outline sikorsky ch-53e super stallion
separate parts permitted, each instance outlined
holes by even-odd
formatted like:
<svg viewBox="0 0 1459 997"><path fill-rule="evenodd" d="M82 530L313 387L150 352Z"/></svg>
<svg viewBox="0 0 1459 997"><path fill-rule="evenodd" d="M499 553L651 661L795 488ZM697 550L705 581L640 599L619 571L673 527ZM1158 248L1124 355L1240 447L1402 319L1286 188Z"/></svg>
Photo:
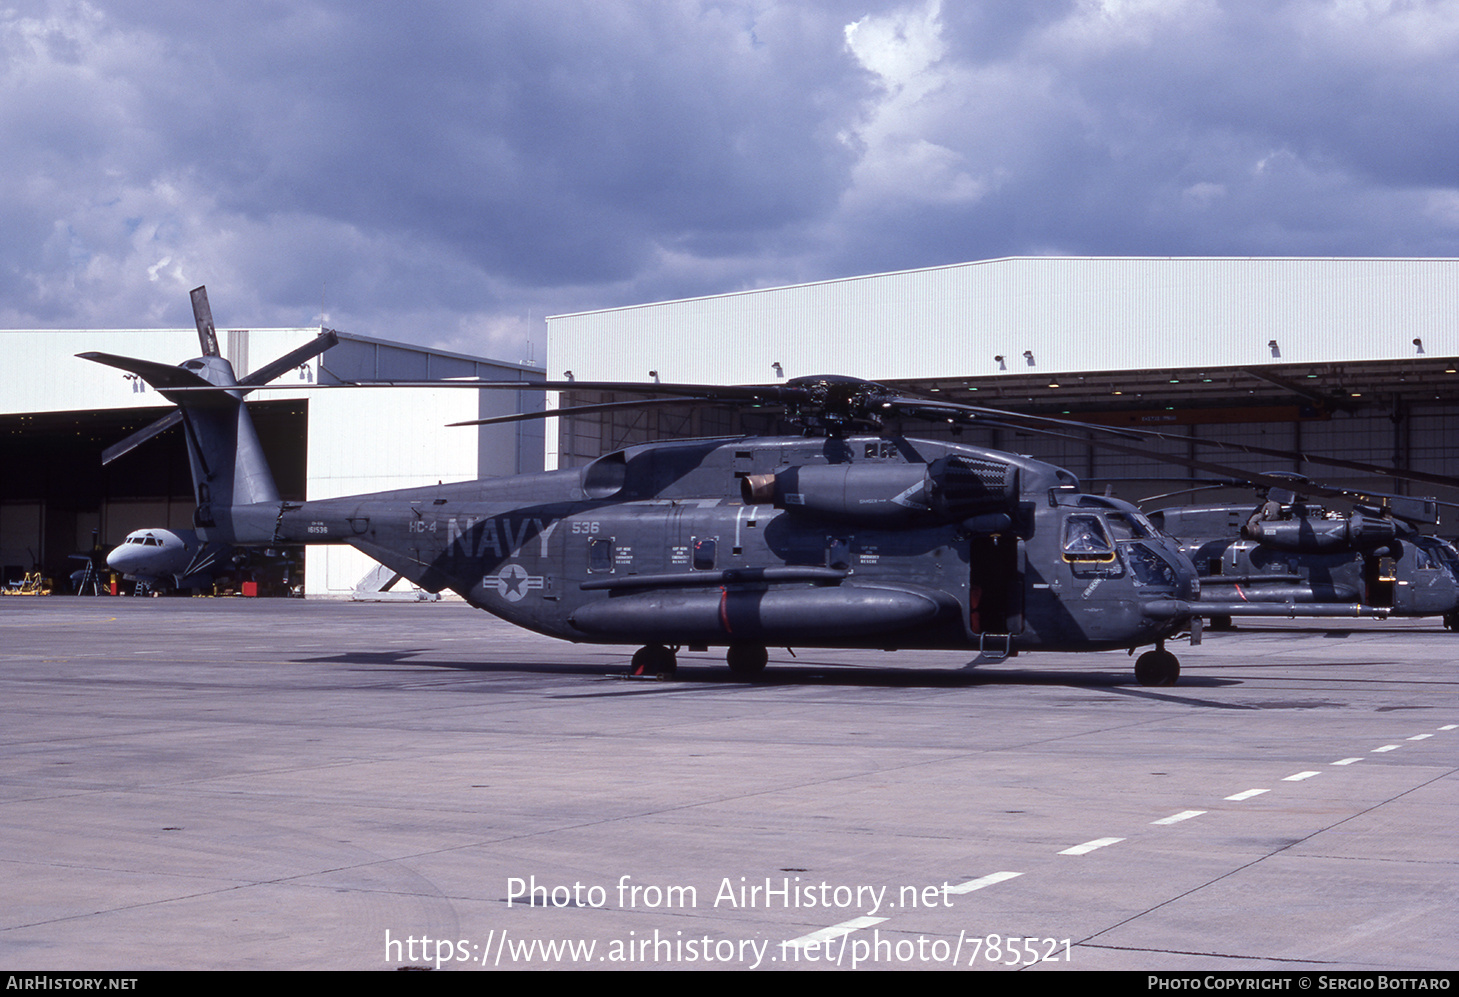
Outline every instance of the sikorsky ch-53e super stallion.
<svg viewBox="0 0 1459 997"><path fill-rule="evenodd" d="M671 674L680 649L724 648L732 672L751 677L766 667L768 647L961 649L995 658L1021 652L1130 650L1153 645L1134 664L1137 679L1153 686L1174 684L1180 668L1166 641L1200 634L1196 571L1177 545L1128 502L1082 492L1075 476L1062 468L1009 452L901 436L894 428L904 420L1033 425L1039 418L919 398L876 383L835 376L800 378L769 387L549 382L546 390L620 390L664 395L640 404L701 402L779 407L803 435L685 440L628 447L578 468L314 501L281 501L244 404L244 395L332 343L332 333L240 381L217 349L204 291L193 298L205 355L177 366L95 353L81 356L141 376L180 410L108 451L111 459L179 420L184 424L197 502L195 529L208 540L234 545L349 544L428 591L452 590L475 606L526 628L569 641L641 646L632 657L634 672Z"/></svg>
<svg viewBox="0 0 1459 997"><path fill-rule="evenodd" d="M1218 627L1230 626L1233 616L1339 617L1440 616L1447 630L1459 630L1459 553L1445 540L1421 532L1422 526L1438 524L1439 501L1371 492L1342 494L1354 504L1346 513L1308 501L1298 492L1319 485L1293 474L1290 489L1263 489L1259 504L1175 507L1152 511L1150 518L1175 535L1202 575L1198 608Z"/></svg>

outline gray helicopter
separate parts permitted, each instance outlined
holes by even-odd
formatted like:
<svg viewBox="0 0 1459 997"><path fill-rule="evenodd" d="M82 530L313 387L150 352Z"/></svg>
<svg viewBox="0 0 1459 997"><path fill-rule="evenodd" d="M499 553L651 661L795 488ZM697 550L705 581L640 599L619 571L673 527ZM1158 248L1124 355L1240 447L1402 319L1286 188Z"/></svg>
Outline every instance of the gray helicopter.
<svg viewBox="0 0 1459 997"><path fill-rule="evenodd" d="M1290 488L1261 488L1257 505L1217 505L1173 507L1151 511L1150 518L1175 537L1200 572L1199 610L1218 628L1228 628L1238 616L1325 617L1442 617L1446 629L1459 630L1459 555L1450 543L1421 531L1438 523L1439 503L1433 499L1327 489L1301 475L1290 475ZM1349 500L1352 509L1343 511L1313 502L1309 494L1314 489Z"/></svg>
<svg viewBox="0 0 1459 997"><path fill-rule="evenodd" d="M645 444L610 453L578 468L306 502L281 500L244 403L245 394L334 343L331 331L241 381L218 351L204 288L192 294L204 355L176 366L97 353L80 356L139 375L180 409L107 451L114 458L178 421L184 424L197 502L194 527L206 540L238 546L349 544L431 593L451 589L473 605L526 628L573 642L638 645L630 668L635 674L673 674L678 650L723 647L732 673L751 678L766 668L768 647L958 649L995 659L1027 651L1148 650L1135 661L1135 676L1144 685L1171 685L1179 675L1179 661L1164 645L1178 636L1200 637L1196 571L1177 545L1128 502L1082 492L1073 473L1026 456L973 446L905 437L892 430L904 420L1035 426L1062 421L917 398L873 382L836 376L801 378L779 385L739 386L547 382L545 390L628 390L667 396L644 403L778 406L803 435L705 439ZM596 405L555 411L560 415L611 407Z"/></svg>

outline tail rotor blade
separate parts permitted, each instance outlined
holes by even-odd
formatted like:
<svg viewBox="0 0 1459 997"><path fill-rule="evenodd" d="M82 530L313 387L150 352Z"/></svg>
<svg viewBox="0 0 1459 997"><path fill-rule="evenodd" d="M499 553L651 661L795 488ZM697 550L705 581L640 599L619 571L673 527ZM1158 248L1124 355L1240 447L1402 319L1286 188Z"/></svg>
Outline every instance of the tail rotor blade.
<svg viewBox="0 0 1459 997"><path fill-rule="evenodd" d="M338 336L333 330L324 330L315 339L242 378L238 384L248 386L258 386L266 384L287 371L324 352L338 343Z"/></svg>
<svg viewBox="0 0 1459 997"><path fill-rule="evenodd" d="M205 286L200 286L190 292L191 300L202 353L206 356L217 356L221 355Z"/></svg>
<svg viewBox="0 0 1459 997"><path fill-rule="evenodd" d="M174 409L173 411L103 451L102 458L103 465L107 464L182 421L182 413L180 409Z"/></svg>

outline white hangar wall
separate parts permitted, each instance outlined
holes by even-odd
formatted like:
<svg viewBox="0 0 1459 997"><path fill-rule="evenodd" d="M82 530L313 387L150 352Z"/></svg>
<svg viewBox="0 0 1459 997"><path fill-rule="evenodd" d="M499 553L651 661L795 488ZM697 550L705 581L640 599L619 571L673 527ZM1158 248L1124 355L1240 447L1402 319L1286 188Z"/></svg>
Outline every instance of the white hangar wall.
<svg viewBox="0 0 1459 997"><path fill-rule="evenodd" d="M1058 373L1390 359L1413 356L1417 337L1429 354L1459 353L1459 259L1039 258L1002 259L552 317L548 319L548 368L554 378L571 369L579 379L648 380L647 371L657 370L662 381L760 383L777 379L771 364L780 363L784 377L831 373L886 380L1008 373Z"/></svg>
<svg viewBox="0 0 1459 997"><path fill-rule="evenodd" d="M541 470L544 431L540 422L448 429L448 423L542 407L542 392L530 383L543 377L541 369L342 334L338 345L250 396L255 399L304 402L307 406L305 497L312 499ZM177 364L198 355L197 332L187 330L0 330L0 416L17 432L24 432L26 415L155 409L159 416L172 408L164 398L119 370L79 359L74 355L92 350ZM74 550L88 545L91 528L100 528L102 542L114 544L131 529L149 525L190 527L192 503L116 502L78 521ZM319 328L219 330L220 346L240 377L318 336ZM305 553L306 595L347 597L375 562L348 547L309 547ZM0 502L0 563L24 563L45 531L42 502ZM481 392L456 388L320 390L315 386L343 378L433 379L470 376L523 382L523 391ZM8 467L5 474L24 474L24 468Z"/></svg>
<svg viewBox="0 0 1459 997"><path fill-rule="evenodd" d="M194 330L0 330L0 415L28 413L171 407L169 402L119 370L77 358L77 354L96 351L178 364L199 354L198 333ZM220 346L239 376L315 338L320 329L219 330ZM318 358L308 362L298 377L313 381L318 375Z"/></svg>
<svg viewBox="0 0 1459 997"><path fill-rule="evenodd" d="M804 375L835 374L936 386L947 399L1050 414L1121 413L1192 436L1290 451L1305 450L1454 476L1459 463L1459 259L1145 258L1040 258L1003 259L549 317L548 372L555 379L570 370L578 380L648 381L652 370L665 382L769 383ZM548 466L581 462L598 452L672 432L735 432L737 425L706 410L677 420L659 409L659 415L579 417L549 438ZM1033 454L1067 467L1091 483L1200 476L1159 462L1005 431L968 430L961 440ZM1459 492L1354 473L1322 474L1328 483L1459 499ZM1204 452L1209 459L1256 470L1313 472L1286 459ZM1170 489L1124 483L1119 490L1129 499ZM1326 418L1297 410L1313 402L1328 409ZM1209 499L1242 502L1250 490Z"/></svg>
<svg viewBox="0 0 1459 997"><path fill-rule="evenodd" d="M437 352L400 344L342 335L341 343L323 356L327 379L434 379L462 377L524 381L523 391L478 391L461 388L395 388L313 392L310 396L307 498L318 499L542 470L543 442L541 421L474 427L449 427L453 423L542 408L542 391L530 389L530 381L543 378L540 369ZM311 546L305 553L306 596L346 598L376 562L348 546Z"/></svg>

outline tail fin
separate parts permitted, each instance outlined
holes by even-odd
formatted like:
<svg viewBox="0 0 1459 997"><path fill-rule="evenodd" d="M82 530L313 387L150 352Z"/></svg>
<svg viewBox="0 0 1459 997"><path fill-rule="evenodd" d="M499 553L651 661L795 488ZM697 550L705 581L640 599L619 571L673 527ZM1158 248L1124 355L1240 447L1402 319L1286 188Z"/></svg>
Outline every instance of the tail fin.
<svg viewBox="0 0 1459 997"><path fill-rule="evenodd" d="M205 355L176 366L100 353L82 353L79 357L118 368L139 376L180 408L107 450L102 460L107 463L180 421L184 427L197 504L193 523L208 539L234 543L269 542L280 498L244 399L247 392L336 344L338 336L330 331L239 381L227 359L218 354L205 288L192 291L195 315ZM268 515L256 508L251 515L237 516L238 507L263 505L276 507Z"/></svg>

